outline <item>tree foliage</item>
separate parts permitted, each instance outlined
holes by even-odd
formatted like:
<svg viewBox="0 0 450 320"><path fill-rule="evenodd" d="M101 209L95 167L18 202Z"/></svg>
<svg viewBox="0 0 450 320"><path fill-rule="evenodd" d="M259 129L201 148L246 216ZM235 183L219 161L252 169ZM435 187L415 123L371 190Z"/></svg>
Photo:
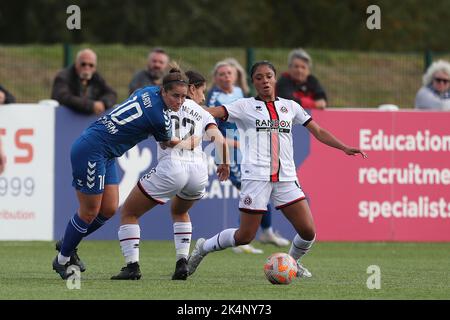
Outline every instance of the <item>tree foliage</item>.
<svg viewBox="0 0 450 320"><path fill-rule="evenodd" d="M0 6L0 43L50 43L63 42L116 43L172 46L259 47L306 47L390 51L414 51L428 49L439 51L450 51L450 44L448 40L450 13L450 0L404 0L400 1L378 0L316 0L312 1L300 0L150 0L23 0L19 1L1 1ZM66 25L66 7L76 3L81 9L81 30L67 30ZM381 7L381 30L368 30L366 26L367 15L366 10L371 3Z"/></svg>

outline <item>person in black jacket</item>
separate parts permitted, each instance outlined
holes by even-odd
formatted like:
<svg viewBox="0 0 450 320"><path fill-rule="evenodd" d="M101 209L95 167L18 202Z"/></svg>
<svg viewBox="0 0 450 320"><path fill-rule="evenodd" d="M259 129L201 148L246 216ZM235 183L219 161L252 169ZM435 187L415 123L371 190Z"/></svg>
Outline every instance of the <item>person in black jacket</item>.
<svg viewBox="0 0 450 320"><path fill-rule="evenodd" d="M0 104L4 104L15 103L15 97L4 88L0 85Z"/></svg>
<svg viewBox="0 0 450 320"><path fill-rule="evenodd" d="M170 58L166 51L161 48L154 48L149 54L147 60L147 68L136 73L129 84L129 94L131 94L135 91L143 87L148 86L160 85L162 81L164 75L167 70Z"/></svg>
<svg viewBox="0 0 450 320"><path fill-rule="evenodd" d="M75 111L86 114L101 114L107 109L111 108L116 102L117 94L96 71L97 59L95 52L90 49L85 49L78 52L76 59L75 64L59 72L54 80L52 92L52 99L56 100L61 104Z"/></svg>
<svg viewBox="0 0 450 320"><path fill-rule="evenodd" d="M304 108L309 109L325 109L327 106L327 96L325 91L316 77L311 74L312 60L308 53L302 49L295 49L290 52L288 59L288 71L281 75L276 85L276 91L278 96L287 99L293 100L298 103Z"/></svg>

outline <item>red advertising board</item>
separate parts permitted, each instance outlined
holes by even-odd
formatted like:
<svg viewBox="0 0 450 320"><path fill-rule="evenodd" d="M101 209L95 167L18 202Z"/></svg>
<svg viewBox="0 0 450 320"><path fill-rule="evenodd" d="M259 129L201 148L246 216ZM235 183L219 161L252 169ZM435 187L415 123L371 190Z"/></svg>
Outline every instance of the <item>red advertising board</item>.
<svg viewBox="0 0 450 320"><path fill-rule="evenodd" d="M298 170L299 179L309 199L317 229L317 239L327 241L331 240L344 241L450 241L450 113L438 112L398 111L400 112L328 110L324 112L317 111L313 112L313 119L321 126L349 145L359 147L368 154L368 159L348 156L341 151L328 147L311 137L311 146L310 153Z"/></svg>

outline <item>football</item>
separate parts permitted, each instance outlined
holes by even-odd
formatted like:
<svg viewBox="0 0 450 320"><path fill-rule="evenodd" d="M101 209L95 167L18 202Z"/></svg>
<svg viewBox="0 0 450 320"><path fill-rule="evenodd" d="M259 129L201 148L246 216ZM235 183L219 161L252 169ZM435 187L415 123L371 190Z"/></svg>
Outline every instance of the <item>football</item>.
<svg viewBox="0 0 450 320"><path fill-rule="evenodd" d="M289 255L285 253L275 253L268 257L264 265L264 272L267 279L273 284L290 284L296 276L297 272L297 264L294 258Z"/></svg>

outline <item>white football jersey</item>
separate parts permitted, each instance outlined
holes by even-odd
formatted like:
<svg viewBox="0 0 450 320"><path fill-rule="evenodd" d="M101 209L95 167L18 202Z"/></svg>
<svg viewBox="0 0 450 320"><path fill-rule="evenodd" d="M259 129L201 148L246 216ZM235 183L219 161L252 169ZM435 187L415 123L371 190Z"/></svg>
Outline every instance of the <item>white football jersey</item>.
<svg viewBox="0 0 450 320"><path fill-rule="evenodd" d="M169 114L172 122L172 137L177 137L180 139L185 139L193 135L200 137L204 136L205 131L209 124L217 125L213 117L199 105L191 99L186 99L178 112L171 111ZM194 161L205 158L201 143L193 150L185 150L177 148L168 148L162 149L158 143L158 161L169 156L181 160L190 161Z"/></svg>
<svg viewBox="0 0 450 320"><path fill-rule="evenodd" d="M291 100L279 98L271 102L266 102L258 98L251 98L240 99L224 106L228 115L226 121L235 122L239 130L240 138L240 146L243 156L241 167L242 180L257 180L277 182L278 181L293 181L297 180L296 169L293 156L292 126L295 124L301 124L305 126L312 120L311 116L297 103Z"/></svg>

